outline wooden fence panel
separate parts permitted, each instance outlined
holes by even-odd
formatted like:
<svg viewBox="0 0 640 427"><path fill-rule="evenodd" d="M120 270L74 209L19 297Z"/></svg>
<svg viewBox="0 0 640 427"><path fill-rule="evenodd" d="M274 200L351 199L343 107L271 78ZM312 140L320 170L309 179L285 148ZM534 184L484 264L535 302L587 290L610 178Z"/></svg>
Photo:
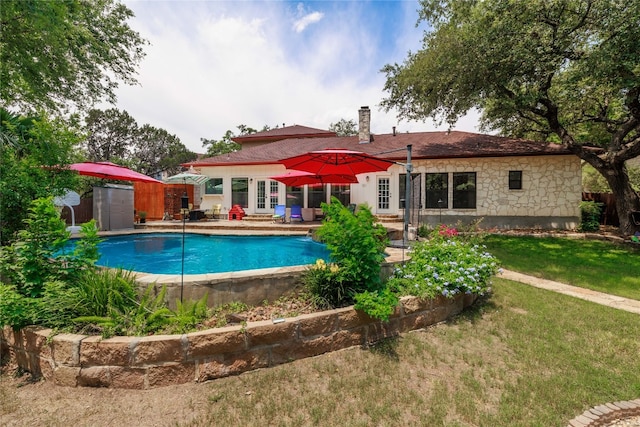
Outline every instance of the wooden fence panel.
<svg viewBox="0 0 640 427"><path fill-rule="evenodd" d="M134 182L134 207L136 212L147 211L147 220L162 220L166 211L171 216L176 213L180 213L181 203L181 198L186 189L190 202L193 203L194 197L194 185L172 184L146 183L141 182Z"/></svg>
<svg viewBox="0 0 640 427"><path fill-rule="evenodd" d="M93 197L89 197L85 198L80 198L80 205L73 207L74 211L75 223L76 225L80 225L89 221L93 218ZM61 217L67 225L72 225L72 216L69 207L64 206L61 213Z"/></svg>

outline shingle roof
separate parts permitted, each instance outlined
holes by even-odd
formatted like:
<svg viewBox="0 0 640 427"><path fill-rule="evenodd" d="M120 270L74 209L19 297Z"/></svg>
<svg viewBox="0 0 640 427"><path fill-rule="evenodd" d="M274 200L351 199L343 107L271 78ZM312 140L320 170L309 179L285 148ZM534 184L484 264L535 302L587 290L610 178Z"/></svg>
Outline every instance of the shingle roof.
<svg viewBox="0 0 640 427"><path fill-rule="evenodd" d="M233 141L241 144L245 142L273 141L291 138L301 138L320 137L324 136L327 137L336 136L336 132L297 125L291 126L284 126L281 128L277 128L266 131L259 132L247 135L244 135L232 138Z"/></svg>
<svg viewBox="0 0 640 427"><path fill-rule="evenodd" d="M401 161L406 158L406 146L412 144L412 159L460 158L553 155L564 155L572 153L560 145L520 139L456 131L449 132L432 132L373 135L373 141L367 144L360 144L357 136L313 138L291 138L214 157L199 160L186 165L203 166L253 164L278 164L278 160L312 151L330 148L343 148L367 153L378 157Z"/></svg>

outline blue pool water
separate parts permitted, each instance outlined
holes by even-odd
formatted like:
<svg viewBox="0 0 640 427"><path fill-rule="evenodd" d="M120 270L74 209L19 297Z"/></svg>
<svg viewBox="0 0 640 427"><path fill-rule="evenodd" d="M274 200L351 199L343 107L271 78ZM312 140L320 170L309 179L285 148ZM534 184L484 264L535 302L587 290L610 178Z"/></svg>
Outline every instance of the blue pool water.
<svg viewBox="0 0 640 427"><path fill-rule="evenodd" d="M312 264L319 258L329 260L329 253L325 245L315 242L310 237L288 236L218 236L187 233L184 238L184 274L197 274L226 272L276 267ZM98 246L101 256L97 264L114 268L120 267L134 271L159 274L181 274L182 262L182 233L151 233L106 237Z"/></svg>

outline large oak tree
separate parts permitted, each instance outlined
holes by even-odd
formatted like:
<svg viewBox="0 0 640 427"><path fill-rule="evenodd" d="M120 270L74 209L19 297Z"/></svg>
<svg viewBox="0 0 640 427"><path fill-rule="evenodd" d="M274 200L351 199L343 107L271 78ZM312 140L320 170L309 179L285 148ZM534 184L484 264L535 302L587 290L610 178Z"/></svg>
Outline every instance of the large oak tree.
<svg viewBox="0 0 640 427"><path fill-rule="evenodd" d="M397 109L399 117L411 119L434 118L452 124L472 108L481 109L483 129L495 129L506 135L557 142L594 167L607 181L615 196L621 232L627 234L637 230L630 218L630 212L640 210L640 198L630 184L625 162L640 155L640 0L421 0L420 19L428 24L421 51L409 54L404 63L385 66L387 98L382 101L385 110Z"/></svg>

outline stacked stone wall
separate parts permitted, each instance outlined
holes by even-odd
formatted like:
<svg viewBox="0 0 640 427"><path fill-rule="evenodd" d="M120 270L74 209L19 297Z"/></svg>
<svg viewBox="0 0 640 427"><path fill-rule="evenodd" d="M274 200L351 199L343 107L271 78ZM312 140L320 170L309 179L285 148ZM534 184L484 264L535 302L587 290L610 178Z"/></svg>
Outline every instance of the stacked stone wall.
<svg viewBox="0 0 640 427"><path fill-rule="evenodd" d="M132 389L144 389L191 382L200 382L276 365L353 346L365 346L407 331L418 329L440 322L460 312L476 300L476 295L459 295L451 299L441 297L431 300L423 300L413 297L404 297L387 323L382 322L350 307L271 321L251 322L247 324L207 330L180 335L159 335L140 337L115 337L104 339L100 337L74 334L53 334L53 330L32 327L16 330L6 327L0 331L0 354L9 355L22 369L63 386L106 387Z"/></svg>

